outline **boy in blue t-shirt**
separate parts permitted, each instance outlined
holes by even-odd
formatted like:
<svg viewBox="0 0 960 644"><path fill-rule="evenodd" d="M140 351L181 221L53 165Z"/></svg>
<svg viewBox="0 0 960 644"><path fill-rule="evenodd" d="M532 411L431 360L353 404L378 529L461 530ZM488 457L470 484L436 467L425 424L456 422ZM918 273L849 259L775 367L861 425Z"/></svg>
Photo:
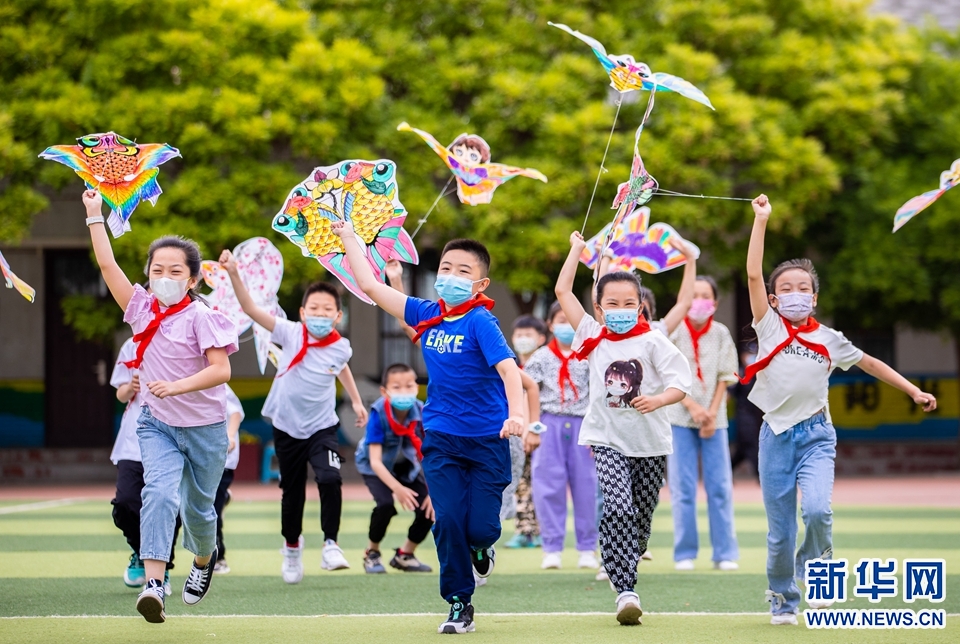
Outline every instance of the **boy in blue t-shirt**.
<svg viewBox="0 0 960 644"><path fill-rule="evenodd" d="M429 379L423 421L425 432L422 463L436 515L434 533L440 565L440 592L451 606L448 619L437 628L440 633L462 633L474 631L472 597L475 587L474 573L484 579L494 570L494 546L501 533L499 514L503 490L511 480L508 436L523 434L523 392L519 367L495 317L490 312L494 302L481 293L489 286L490 255L478 241L462 239L449 242L442 252L435 288L441 299L437 302L409 297L377 281L349 222L333 222L333 232L341 237L358 286L385 311L417 330Z"/></svg>
<svg viewBox="0 0 960 644"><path fill-rule="evenodd" d="M364 555L364 569L367 574L381 574L387 572L381 560L380 543L385 535L391 520L397 513L393 497L406 509L415 513L415 519L409 529L406 542L389 562L391 567L406 572L432 572L431 568L418 560L414 554L417 547L428 535L433 524L434 512L420 464L423 434L421 421L423 404L416 398L419 390L415 371L407 364L393 364L384 371L380 389L381 397L372 404L364 438L359 442L356 452L356 465L376 503L371 515L368 547Z"/></svg>

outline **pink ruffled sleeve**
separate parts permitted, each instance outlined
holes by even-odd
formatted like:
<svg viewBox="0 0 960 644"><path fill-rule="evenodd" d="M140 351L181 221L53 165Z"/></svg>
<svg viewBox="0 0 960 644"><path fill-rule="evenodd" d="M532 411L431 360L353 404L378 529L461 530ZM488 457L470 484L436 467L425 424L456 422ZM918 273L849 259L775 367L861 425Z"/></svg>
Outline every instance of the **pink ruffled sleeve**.
<svg viewBox="0 0 960 644"><path fill-rule="evenodd" d="M235 324L222 313L206 307L203 303L195 305L201 313L197 318L195 333L202 353L211 348L226 348L228 355L238 351L238 336Z"/></svg>
<svg viewBox="0 0 960 644"><path fill-rule="evenodd" d="M139 284L135 284L133 294L125 310L123 320L132 327L134 334L141 332L149 323L152 318L151 306L153 297Z"/></svg>

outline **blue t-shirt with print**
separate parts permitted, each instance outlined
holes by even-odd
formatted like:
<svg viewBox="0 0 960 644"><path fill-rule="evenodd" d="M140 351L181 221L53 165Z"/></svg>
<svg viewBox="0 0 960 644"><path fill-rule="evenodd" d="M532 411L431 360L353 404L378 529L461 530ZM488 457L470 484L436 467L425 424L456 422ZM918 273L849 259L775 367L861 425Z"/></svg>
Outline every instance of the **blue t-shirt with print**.
<svg viewBox="0 0 960 644"><path fill-rule="evenodd" d="M428 374L427 401L423 411L423 425L426 431L437 431L459 436L478 437L498 434L508 416L508 404L502 379L495 365L506 359L516 359L503 334L495 316L483 307L478 307L453 320L444 320L424 333L421 339L421 348ZM441 312L439 303L408 296L405 311L405 322L414 328L421 321L437 317Z"/></svg>

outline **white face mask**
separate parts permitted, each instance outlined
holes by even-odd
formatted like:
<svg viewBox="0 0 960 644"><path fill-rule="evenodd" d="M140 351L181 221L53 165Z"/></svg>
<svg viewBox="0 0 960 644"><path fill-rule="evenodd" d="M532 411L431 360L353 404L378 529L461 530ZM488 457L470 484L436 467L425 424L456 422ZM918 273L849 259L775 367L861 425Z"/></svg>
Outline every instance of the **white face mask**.
<svg viewBox="0 0 960 644"><path fill-rule="evenodd" d="M167 307L172 306L180 302L187 293L189 280L176 280L169 278L158 278L150 280L150 288L161 304Z"/></svg>
<svg viewBox="0 0 960 644"><path fill-rule="evenodd" d="M532 353L539 348L539 344L536 339L528 337L520 337L513 341L514 349L522 355L527 355Z"/></svg>

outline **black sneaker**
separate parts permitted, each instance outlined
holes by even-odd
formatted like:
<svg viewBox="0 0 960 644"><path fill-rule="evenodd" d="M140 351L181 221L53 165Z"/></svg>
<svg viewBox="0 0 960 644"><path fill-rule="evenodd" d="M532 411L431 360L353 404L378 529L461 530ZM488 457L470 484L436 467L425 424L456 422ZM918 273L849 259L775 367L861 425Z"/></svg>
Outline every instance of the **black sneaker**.
<svg viewBox="0 0 960 644"><path fill-rule="evenodd" d="M394 568L406 572L419 572L428 573L432 572L432 568L428 565L424 564L418 560L414 554L402 553L398 548L394 557L390 560L389 565Z"/></svg>
<svg viewBox="0 0 960 644"><path fill-rule="evenodd" d="M451 605L449 616L438 628L438 633L443 634L461 634L475 631L475 626L473 618L474 614L474 608L472 604L462 602L455 596L454 601Z"/></svg>
<svg viewBox="0 0 960 644"><path fill-rule="evenodd" d="M145 619L148 623L163 623L165 620L165 615L164 586L162 580L150 579L143 590L138 597L136 607L138 611Z"/></svg>
<svg viewBox="0 0 960 644"><path fill-rule="evenodd" d="M376 550L366 550L364 556L363 563L364 569L367 574L384 574L387 572L382 564L381 553Z"/></svg>
<svg viewBox="0 0 960 644"><path fill-rule="evenodd" d="M491 547L486 549L476 550L471 550L471 557L473 568L479 578L488 578L493 571L495 563L495 549Z"/></svg>
<svg viewBox="0 0 960 644"><path fill-rule="evenodd" d="M185 604L190 605L195 605L203 599L209 590L213 575L213 571L218 558L218 552L215 548L208 563L202 567L197 567L195 559L192 563L191 570L184 585L182 593L182 598Z"/></svg>

